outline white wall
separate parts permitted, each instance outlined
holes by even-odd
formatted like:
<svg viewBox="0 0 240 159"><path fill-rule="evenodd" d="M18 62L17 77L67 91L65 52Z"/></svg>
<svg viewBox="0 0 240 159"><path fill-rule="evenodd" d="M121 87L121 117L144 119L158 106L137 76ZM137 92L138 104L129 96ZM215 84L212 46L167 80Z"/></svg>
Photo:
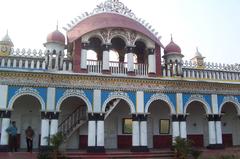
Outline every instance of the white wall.
<svg viewBox="0 0 240 159"><path fill-rule="evenodd" d="M192 102L187 108L187 113L189 113L189 116L187 118L187 134L191 135L198 134L198 135L202 134L204 139L204 146L207 146L208 144L208 121L206 117L206 113L203 106L200 102ZM197 126L194 126L195 125Z"/></svg>
<svg viewBox="0 0 240 159"><path fill-rule="evenodd" d="M39 139L39 135L41 131L41 120L40 111L41 107L39 102L38 101L35 97L29 96L26 95L26 96L19 97L14 103L13 108L14 109L11 116L11 121L16 121L16 125L18 129L18 133L22 134L21 135L20 144L20 148L26 148L25 130L26 130L28 126L31 126L33 129L35 133L35 135L33 141L33 148L38 148Z"/></svg>
<svg viewBox="0 0 240 159"><path fill-rule="evenodd" d="M122 119L125 118L129 118L133 117L130 114L130 108L126 102L122 100L120 100L120 101L106 119L105 122L105 148L110 149L116 149L117 147L117 135L122 135Z"/></svg>
<svg viewBox="0 0 240 159"><path fill-rule="evenodd" d="M170 121L170 132L171 133L165 135L170 135L172 134L172 129L171 118L170 109L168 105L164 102L159 100L157 101L152 102L149 108L149 111L150 115L148 117L148 123L147 121L148 127L148 147L151 148L153 147L153 135L164 135L166 134L160 134L160 129L159 127L160 123L160 119L169 119Z"/></svg>
<svg viewBox="0 0 240 159"><path fill-rule="evenodd" d="M222 114L223 112L224 114L222 118L222 134L232 134L233 140L233 145L240 145L240 139L239 135L240 131L240 121L237 115L237 112L233 104L227 103L223 106L222 110Z"/></svg>

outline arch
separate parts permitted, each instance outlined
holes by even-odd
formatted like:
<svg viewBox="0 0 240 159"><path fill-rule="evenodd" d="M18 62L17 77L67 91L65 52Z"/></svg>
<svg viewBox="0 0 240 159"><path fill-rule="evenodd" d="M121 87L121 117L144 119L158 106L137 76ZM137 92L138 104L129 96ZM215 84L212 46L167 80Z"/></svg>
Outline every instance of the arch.
<svg viewBox="0 0 240 159"><path fill-rule="evenodd" d="M104 102L102 106L102 112L105 112L106 107L109 102L114 99L121 99L127 102L129 107L130 107L131 113L135 113L136 112L135 109L134 105L130 98L128 97L127 93L121 92L113 92L111 93L110 93L108 97Z"/></svg>
<svg viewBox="0 0 240 159"><path fill-rule="evenodd" d="M153 94L148 101L145 106L145 113L147 113L150 106L152 102L153 102L157 100L162 100L162 101L166 102L171 112L171 114L176 114L176 112L173 104L167 95L163 94L156 93L158 94Z"/></svg>
<svg viewBox="0 0 240 159"><path fill-rule="evenodd" d="M45 109L45 103L41 96L40 96L38 91L36 89L28 87L25 87L21 88L17 90L15 95L11 98L8 105L8 109L12 110L13 109L13 105L16 99L17 99L22 96L27 95L33 96L33 97L37 98L40 103L41 107L41 110L44 111Z"/></svg>
<svg viewBox="0 0 240 159"><path fill-rule="evenodd" d="M223 102L221 104L219 108L219 114L221 114L221 111L223 107L226 103L232 103L237 111L237 114L240 115L240 103L239 103L237 98L232 96L227 96L223 98Z"/></svg>
<svg viewBox="0 0 240 159"><path fill-rule="evenodd" d="M110 35L109 40L112 44L112 40L116 38L118 38L124 41L125 45L128 45L129 44L128 39L128 38L124 36L128 36L127 35L123 35L120 33L116 33L116 34ZM111 34L111 32L109 33Z"/></svg>
<svg viewBox="0 0 240 159"><path fill-rule="evenodd" d="M66 90L62 96L60 98L57 103L56 107L56 111L60 112L58 111L60 111L60 107L63 101L66 99L70 97L77 97L81 99L86 103L88 110L88 112L92 112L92 105L86 96L84 92L84 91L81 90L69 89L67 90Z"/></svg>
<svg viewBox="0 0 240 159"><path fill-rule="evenodd" d="M184 106L184 113L186 113L187 108L190 104L191 103L195 101L202 103L205 111L207 115L208 114L211 114L212 113L210 105L208 104L202 95L191 95L191 96L187 102Z"/></svg>

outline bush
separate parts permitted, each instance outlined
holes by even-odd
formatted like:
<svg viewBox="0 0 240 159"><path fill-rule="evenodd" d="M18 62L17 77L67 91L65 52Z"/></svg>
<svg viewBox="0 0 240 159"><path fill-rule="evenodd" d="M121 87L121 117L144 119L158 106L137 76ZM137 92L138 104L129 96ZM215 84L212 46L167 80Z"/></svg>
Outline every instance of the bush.
<svg viewBox="0 0 240 159"><path fill-rule="evenodd" d="M191 149L191 155L192 155L194 159L198 159L200 156L202 152L203 151L200 151L196 149Z"/></svg>
<svg viewBox="0 0 240 159"><path fill-rule="evenodd" d="M39 152L37 156L37 159L52 159L51 154L48 152Z"/></svg>
<svg viewBox="0 0 240 159"><path fill-rule="evenodd" d="M175 140L175 144L174 142L173 147L176 153L176 157L179 159L187 159L189 154L190 154L191 150L191 142L190 142L185 139L180 137L176 137Z"/></svg>

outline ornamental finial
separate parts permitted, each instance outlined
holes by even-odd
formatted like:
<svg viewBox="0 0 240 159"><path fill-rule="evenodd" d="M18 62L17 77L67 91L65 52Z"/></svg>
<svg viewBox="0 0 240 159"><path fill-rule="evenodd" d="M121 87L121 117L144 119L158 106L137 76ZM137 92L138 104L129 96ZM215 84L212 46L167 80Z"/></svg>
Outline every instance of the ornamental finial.
<svg viewBox="0 0 240 159"><path fill-rule="evenodd" d="M57 19L56 30L58 30L58 21Z"/></svg>
<svg viewBox="0 0 240 159"><path fill-rule="evenodd" d="M173 42L172 32L171 35L171 42Z"/></svg>

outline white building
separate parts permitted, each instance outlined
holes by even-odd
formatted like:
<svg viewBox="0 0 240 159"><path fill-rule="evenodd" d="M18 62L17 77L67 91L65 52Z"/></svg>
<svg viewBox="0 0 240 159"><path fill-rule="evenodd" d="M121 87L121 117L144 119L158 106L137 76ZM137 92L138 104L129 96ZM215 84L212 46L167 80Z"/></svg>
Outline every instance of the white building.
<svg viewBox="0 0 240 159"><path fill-rule="evenodd" d="M19 148L26 148L24 131L28 126L32 126L35 132L34 143L34 148L43 148L50 145L45 138L52 135L61 130L67 137L66 145L67 149L86 149L90 151L103 151L107 149L115 149L128 148L134 151L146 151L150 148L166 148L171 146L177 136L193 140L195 146L214 148L220 148L227 146L240 145L240 122L239 118L240 108L240 66L204 62L204 57L197 51L194 58L190 61L183 62L180 47L171 40L167 46L163 46L153 29L140 19L118 0L109 0L99 5L91 12L77 18L75 24L69 24L66 30L66 37L57 29L48 35L44 51L13 49L13 44L7 33L0 43L0 103L1 131L0 146L1 150L7 150L8 144L8 135L5 131L11 121L16 121L18 132ZM90 59L90 53L96 59Z"/></svg>

